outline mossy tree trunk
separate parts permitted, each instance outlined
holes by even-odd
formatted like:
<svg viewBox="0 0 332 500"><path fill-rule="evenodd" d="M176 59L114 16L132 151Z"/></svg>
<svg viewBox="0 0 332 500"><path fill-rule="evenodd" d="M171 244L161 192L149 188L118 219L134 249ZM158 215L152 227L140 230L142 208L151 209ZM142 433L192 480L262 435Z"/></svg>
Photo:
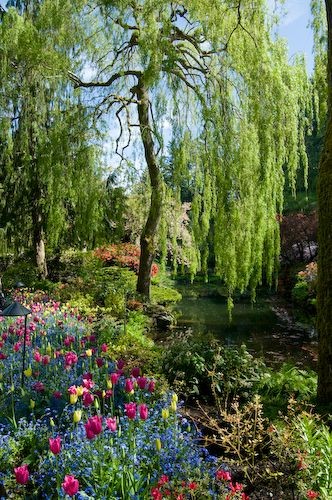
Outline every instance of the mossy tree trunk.
<svg viewBox="0 0 332 500"><path fill-rule="evenodd" d="M318 384L318 390L317 394L319 402L325 404L332 403L332 0L325 0L326 5L328 28L328 121L323 152L321 157L318 180L318 209L319 223L318 238L319 246L318 269L318 286L317 305L318 311L317 324L319 339Z"/></svg>
<svg viewBox="0 0 332 500"><path fill-rule="evenodd" d="M150 298L151 270L156 248L156 242L158 226L160 221L164 196L163 179L154 149L153 133L151 127L149 113L149 103L148 92L141 77L136 88L138 113L141 135L144 148L145 157L148 168L151 190L151 199L148 217L140 239L141 252L137 285L137 292L147 298Z"/></svg>

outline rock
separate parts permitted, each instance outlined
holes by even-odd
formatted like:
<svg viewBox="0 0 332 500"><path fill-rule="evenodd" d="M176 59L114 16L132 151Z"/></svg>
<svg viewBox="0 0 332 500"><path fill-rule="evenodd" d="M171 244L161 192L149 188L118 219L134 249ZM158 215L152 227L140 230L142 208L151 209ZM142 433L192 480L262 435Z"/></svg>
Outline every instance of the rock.
<svg viewBox="0 0 332 500"><path fill-rule="evenodd" d="M152 318L155 328L161 331L165 331L171 329L176 323L175 317L164 307L159 305L152 305L150 304L145 306L145 312Z"/></svg>

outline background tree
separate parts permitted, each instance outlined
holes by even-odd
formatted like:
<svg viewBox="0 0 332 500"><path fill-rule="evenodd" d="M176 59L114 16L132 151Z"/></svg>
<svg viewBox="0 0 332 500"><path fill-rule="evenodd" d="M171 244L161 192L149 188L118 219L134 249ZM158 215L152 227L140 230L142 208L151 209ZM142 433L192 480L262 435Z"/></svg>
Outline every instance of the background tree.
<svg viewBox="0 0 332 500"><path fill-rule="evenodd" d="M39 273L44 278L47 274L45 244L54 249L62 239L68 243L91 244L101 217L99 201L102 191L101 175L97 167L96 149L93 144L93 137L86 108L81 105L79 97L74 97L71 88L61 75L65 73L69 49L65 31L58 22L70 6L69 2L59 2L56 9L52 2L18 2L4 14L0 27L1 46L0 51L0 68L2 87L0 98L0 161L1 165L0 182L3 192L0 224L5 230L5 237L8 243L17 250L33 247ZM54 52L54 46L62 47L62 51Z"/></svg>
<svg viewBox="0 0 332 500"><path fill-rule="evenodd" d="M179 146L175 169L178 185L187 170L189 156L193 165L195 184L191 215L195 255L191 263L192 276L198 270L206 267L208 249L206 243L211 224L214 223L214 248L217 272L225 282L231 295L236 288L242 290L249 286L254 290L264 274L272 282L279 251L279 237L276 213L281 213L285 167L293 190L299 161L307 168L304 139L305 108L310 105L310 89L302 60L297 60L293 66L288 65L286 47L281 41L272 42L268 26L267 9L261 0L218 1L196 0L175 3L162 0L104 1L92 4L89 39L90 48L97 31L98 37L94 44L90 65L96 77L86 82L83 72L70 75L76 87L89 88L99 101L98 112L112 112L120 130L116 145L117 152L123 157L136 129L140 132L151 188L150 210L141 238L141 254L137 291L149 297L150 273L156 246L156 237L164 200L164 181L160 164L160 154L164 151L163 124L171 124L172 138Z"/></svg>
<svg viewBox="0 0 332 500"><path fill-rule="evenodd" d="M325 0L326 8L328 32L327 41L327 52L328 56L327 67L328 109L328 115L324 147L319 167L318 186L318 215L319 219L318 238L319 249L318 260L317 326L319 338L318 384L318 398L321 403L332 403L332 0Z"/></svg>

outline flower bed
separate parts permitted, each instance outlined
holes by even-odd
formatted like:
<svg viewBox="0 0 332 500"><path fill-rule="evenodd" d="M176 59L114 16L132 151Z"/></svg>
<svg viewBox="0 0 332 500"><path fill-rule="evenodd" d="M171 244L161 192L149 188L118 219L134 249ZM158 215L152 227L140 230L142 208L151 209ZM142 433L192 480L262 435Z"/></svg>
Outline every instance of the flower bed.
<svg viewBox="0 0 332 500"><path fill-rule="evenodd" d="M123 360L111 360L107 343L99 344L93 329L93 318L82 318L77 312L41 294L34 296L25 294L18 297L32 312L27 323L25 366L22 383L24 324L23 318L0 319L0 464L1 496L16 498L62 498L66 497L107 499L190 498L247 498L241 485L232 482L230 473L217 468L217 463L199 443L200 436L179 413L176 393L161 394L156 379L144 375L141 367L127 367Z"/></svg>

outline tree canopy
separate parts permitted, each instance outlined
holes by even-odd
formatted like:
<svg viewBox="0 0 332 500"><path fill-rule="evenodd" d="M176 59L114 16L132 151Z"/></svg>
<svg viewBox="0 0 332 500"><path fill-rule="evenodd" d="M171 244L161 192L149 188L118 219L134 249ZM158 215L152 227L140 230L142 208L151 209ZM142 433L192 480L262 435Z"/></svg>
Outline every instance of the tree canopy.
<svg viewBox="0 0 332 500"><path fill-rule="evenodd" d="M0 25L0 75L3 83L0 95L0 160L1 164L0 185L3 192L0 222L5 231L5 239L10 246L19 250L33 246L41 275L46 275L45 244L54 249L60 241L66 241L68 231L71 235L71 241L91 243L101 215L98 204L101 193L101 177L98 170L94 137L86 108L82 105L79 95L74 96L65 74L70 48L67 44L64 30L55 24L56 17L52 3L46 1L33 5L28 2L23 2L15 8L10 8L4 16ZM53 18L49 14L53 8ZM58 45L62 50L55 50Z"/></svg>
<svg viewBox="0 0 332 500"><path fill-rule="evenodd" d="M86 80L84 71L69 74L75 86L88 89L97 101L98 113L109 113L118 122L119 134L116 144L119 155L124 156L137 127L143 143L152 189L150 214L141 241L143 261L154 253L156 231L160 219L164 196L164 183L160 166L161 157L167 150L164 127L168 125L176 152L174 159L174 177L177 186L190 171L195 186L191 215L194 246L191 262L192 276L199 270L206 271L208 235L213 224L213 238L217 272L224 280L231 295L235 289L256 288L264 273L271 284L279 253L279 229L276 214L281 213L285 172L294 191L296 170L301 166L306 170L308 165L305 149L305 137L310 106L310 87L303 60L298 57L292 66L288 63L286 44L281 40L273 40L266 1L197 1L167 2L159 0L90 2L89 43L91 58L89 64L95 77ZM147 295L151 258L145 268L145 285L138 289Z"/></svg>

